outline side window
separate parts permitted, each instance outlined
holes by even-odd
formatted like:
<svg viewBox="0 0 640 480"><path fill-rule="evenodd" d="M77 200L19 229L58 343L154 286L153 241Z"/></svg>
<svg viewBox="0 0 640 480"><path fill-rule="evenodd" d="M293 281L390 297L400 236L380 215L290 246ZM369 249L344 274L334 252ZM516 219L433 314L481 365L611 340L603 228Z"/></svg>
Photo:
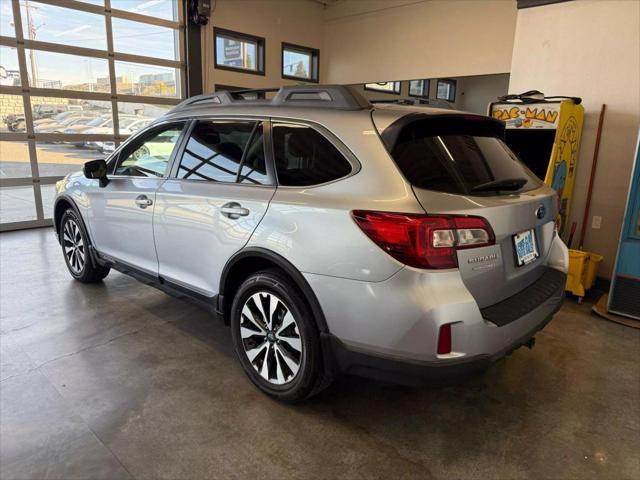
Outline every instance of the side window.
<svg viewBox="0 0 640 480"><path fill-rule="evenodd" d="M237 177L244 151L256 126L256 122L248 121L200 121L195 126L187 143L176 175L177 179L184 179L221 182L236 182Z"/></svg>
<svg viewBox="0 0 640 480"><path fill-rule="evenodd" d="M258 185L268 184L269 182L266 166L264 143L263 127L262 123L257 126L250 143L247 148L244 159L241 166L238 182L242 183Z"/></svg>
<svg viewBox="0 0 640 480"><path fill-rule="evenodd" d="M341 178L351 173L352 169L351 165L329 140L311 127L305 126L281 123L274 123L273 132L275 159L277 175L279 184L285 186L306 186L317 185Z"/></svg>
<svg viewBox="0 0 640 480"><path fill-rule="evenodd" d="M179 123L164 127L160 130L156 130L148 136L146 134L142 139L135 140L124 148L120 154L115 170L115 175L146 177L162 177L166 172L169 160L184 127L184 123Z"/></svg>

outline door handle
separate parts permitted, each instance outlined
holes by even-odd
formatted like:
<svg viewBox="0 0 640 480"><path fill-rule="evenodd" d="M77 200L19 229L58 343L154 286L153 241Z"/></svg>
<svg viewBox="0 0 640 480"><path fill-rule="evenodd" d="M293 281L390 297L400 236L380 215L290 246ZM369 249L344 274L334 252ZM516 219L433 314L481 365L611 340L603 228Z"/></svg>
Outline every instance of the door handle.
<svg viewBox="0 0 640 480"><path fill-rule="evenodd" d="M150 199L145 195L138 195L140 196L136 197L135 202L140 208L144 209L153 204L153 201Z"/></svg>
<svg viewBox="0 0 640 480"><path fill-rule="evenodd" d="M220 209L221 213L225 216L231 219L237 219L243 216L247 216L250 212L249 209L242 207L239 203L235 202L230 202L223 205Z"/></svg>

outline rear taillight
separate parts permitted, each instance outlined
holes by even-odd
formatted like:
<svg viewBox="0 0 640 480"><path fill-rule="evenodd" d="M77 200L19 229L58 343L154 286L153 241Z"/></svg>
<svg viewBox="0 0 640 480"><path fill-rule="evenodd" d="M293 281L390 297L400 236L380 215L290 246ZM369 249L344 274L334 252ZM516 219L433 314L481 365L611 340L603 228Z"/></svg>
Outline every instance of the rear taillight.
<svg viewBox="0 0 640 480"><path fill-rule="evenodd" d="M495 237L489 223L482 217L450 215L431 215L396 213L358 210L352 212L353 218L359 226L375 243L389 254L404 264L417 268L436 269L457 268L456 250L491 245L495 243Z"/></svg>

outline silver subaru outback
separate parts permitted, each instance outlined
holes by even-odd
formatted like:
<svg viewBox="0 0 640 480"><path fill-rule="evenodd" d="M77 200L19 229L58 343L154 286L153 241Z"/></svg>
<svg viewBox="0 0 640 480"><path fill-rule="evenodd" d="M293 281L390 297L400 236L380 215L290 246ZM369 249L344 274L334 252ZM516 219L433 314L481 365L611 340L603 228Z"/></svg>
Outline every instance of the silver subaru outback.
<svg viewBox="0 0 640 480"><path fill-rule="evenodd" d="M342 86L283 87L270 99L261 99L256 91L222 92L190 98L122 144L107 160L94 160L58 183L54 214L56 231L70 273L79 282L99 282L114 268L170 293L199 302L231 326L234 348L249 379L263 391L284 401L299 401L320 391L338 373L360 374L408 384L480 370L522 345L532 345L534 335L548 323L562 302L569 255L555 228L557 195L526 168L503 142L504 124L489 117L421 106L370 103L354 91Z"/></svg>

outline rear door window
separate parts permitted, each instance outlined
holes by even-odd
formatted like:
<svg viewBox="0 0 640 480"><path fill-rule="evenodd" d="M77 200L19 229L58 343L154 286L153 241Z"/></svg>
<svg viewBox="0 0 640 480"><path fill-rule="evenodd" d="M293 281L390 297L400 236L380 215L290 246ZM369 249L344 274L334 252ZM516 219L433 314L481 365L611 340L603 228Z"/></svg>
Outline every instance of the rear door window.
<svg viewBox="0 0 640 480"><path fill-rule="evenodd" d="M262 185L270 183L267 170L264 145L264 136L262 122L256 126L252 138L246 150L240 169L238 180L239 183Z"/></svg>
<svg viewBox="0 0 640 480"><path fill-rule="evenodd" d="M183 153L176 176L179 179L183 179L232 183L236 182L237 177L244 150L253 132L256 122L250 121L198 121L192 131Z"/></svg>
<svg viewBox="0 0 640 480"><path fill-rule="evenodd" d="M457 194L495 195L531 190L540 186L542 182L526 167L498 136L494 128L489 124L481 124L486 121L480 117L476 120L466 120L462 118L439 118L434 116L429 119L415 120L400 127L392 125L383 132L382 137L398 167L411 184L419 188Z"/></svg>
<svg viewBox="0 0 640 480"><path fill-rule="evenodd" d="M349 162L327 138L310 126L284 123L273 123L273 137L276 171L279 184L285 186L309 186L323 184L349 175L353 169Z"/></svg>

